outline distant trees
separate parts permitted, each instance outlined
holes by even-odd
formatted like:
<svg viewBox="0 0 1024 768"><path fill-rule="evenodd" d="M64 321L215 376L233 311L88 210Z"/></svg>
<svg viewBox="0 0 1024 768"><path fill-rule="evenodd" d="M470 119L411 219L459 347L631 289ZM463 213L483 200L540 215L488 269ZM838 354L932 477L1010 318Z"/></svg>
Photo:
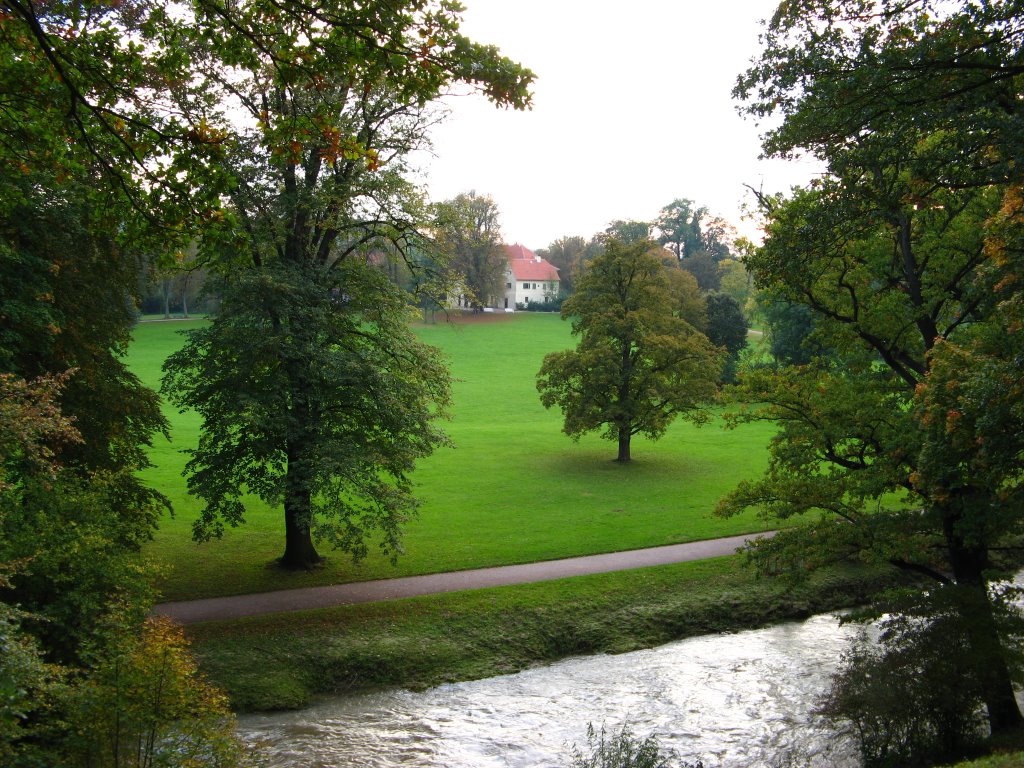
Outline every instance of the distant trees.
<svg viewBox="0 0 1024 768"><path fill-rule="evenodd" d="M631 438L640 433L656 440L678 415L698 421L706 417L700 407L714 396L722 355L697 328L678 315L666 268L662 263L657 244L645 239L628 243L609 237L604 252L588 265L579 281L576 293L562 305L562 317L572 321L573 335L580 337L576 349L546 355L536 381L544 407L558 406L564 413L563 431L575 440L588 431L602 430L602 436L618 443L617 462L631 461Z"/></svg>
<svg viewBox="0 0 1024 768"><path fill-rule="evenodd" d="M627 244L637 242L648 240L651 234L651 225L649 222L634 220L615 220L609 224L604 234L609 237L613 237Z"/></svg>
<svg viewBox="0 0 1024 768"><path fill-rule="evenodd" d="M559 270L560 289L563 294L571 294L575 289L576 282L587 256L587 241L581 236L567 236L556 239L545 249L538 249L537 254L548 261Z"/></svg>
<svg viewBox="0 0 1024 768"><path fill-rule="evenodd" d="M679 198L663 208L653 223L658 232L658 242L673 252L683 267L695 275L702 289L706 291L718 290L720 286L719 263L730 255L730 242L733 234L732 229L724 220L710 216L707 207L696 207L692 200Z"/></svg>
<svg viewBox="0 0 1024 768"><path fill-rule="evenodd" d="M740 352L746 348L749 325L738 302L729 295L721 293L711 293L706 296L707 310L707 325L706 334L712 343L727 350L727 355L723 370L722 380L730 383L735 381Z"/></svg>
<svg viewBox="0 0 1024 768"><path fill-rule="evenodd" d="M435 235L435 245L461 285L461 290L472 307L477 309L491 305L503 292L504 275L506 260L500 226L498 206L491 196L471 191L434 205L433 228Z"/></svg>

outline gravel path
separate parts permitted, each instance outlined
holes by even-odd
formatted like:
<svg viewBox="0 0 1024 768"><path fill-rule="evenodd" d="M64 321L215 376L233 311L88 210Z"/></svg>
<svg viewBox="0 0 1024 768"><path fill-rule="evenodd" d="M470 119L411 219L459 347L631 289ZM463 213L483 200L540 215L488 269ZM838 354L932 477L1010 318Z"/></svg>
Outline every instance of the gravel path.
<svg viewBox="0 0 1024 768"><path fill-rule="evenodd" d="M152 612L170 617L184 624L327 607L338 605L388 600L423 595L519 584L697 560L732 554L749 539L772 534L766 533L701 541L643 549L523 564L381 580L158 604Z"/></svg>

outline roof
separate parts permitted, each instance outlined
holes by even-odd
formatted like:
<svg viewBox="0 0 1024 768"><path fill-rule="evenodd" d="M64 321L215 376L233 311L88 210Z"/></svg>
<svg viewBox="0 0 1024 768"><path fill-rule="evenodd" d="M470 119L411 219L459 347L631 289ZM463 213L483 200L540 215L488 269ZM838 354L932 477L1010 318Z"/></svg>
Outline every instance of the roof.
<svg viewBox="0 0 1024 768"><path fill-rule="evenodd" d="M550 282L559 282L558 269L553 265L520 244L504 246L506 254L514 279L519 280L531 280Z"/></svg>

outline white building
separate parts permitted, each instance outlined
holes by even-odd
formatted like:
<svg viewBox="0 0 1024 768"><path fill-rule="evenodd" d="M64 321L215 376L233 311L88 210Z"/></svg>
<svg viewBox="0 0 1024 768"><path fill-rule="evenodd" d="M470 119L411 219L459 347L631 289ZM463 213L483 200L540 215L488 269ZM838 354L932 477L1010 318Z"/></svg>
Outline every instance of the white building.
<svg viewBox="0 0 1024 768"><path fill-rule="evenodd" d="M513 312L518 303L524 305L552 300L558 297L560 282L557 268L522 245L504 245L507 261L505 276L504 309Z"/></svg>

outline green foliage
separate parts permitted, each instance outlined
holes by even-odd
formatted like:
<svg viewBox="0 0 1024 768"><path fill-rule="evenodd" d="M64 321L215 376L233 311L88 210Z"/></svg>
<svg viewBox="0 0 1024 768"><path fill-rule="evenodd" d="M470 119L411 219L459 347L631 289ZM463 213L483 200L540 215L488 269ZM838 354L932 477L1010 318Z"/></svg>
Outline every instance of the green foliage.
<svg viewBox="0 0 1024 768"><path fill-rule="evenodd" d="M505 279L506 259L498 217L499 211L493 198L471 191L434 205L435 244L441 255L440 261L449 265L454 274L452 289L465 297L468 306L478 309L484 306L494 306L502 295Z"/></svg>
<svg viewBox="0 0 1024 768"><path fill-rule="evenodd" d="M558 298L553 298L542 301L537 301L526 303L517 303L515 309L518 311L544 312L560 312L564 299Z"/></svg>
<svg viewBox="0 0 1024 768"><path fill-rule="evenodd" d="M245 764L243 749L234 734L234 720L224 694L209 685L200 674L188 648L182 629L166 619L148 619L138 635L125 633L112 645L113 653L103 659L82 682L68 689L62 704L68 726L61 752L70 758L66 765L142 768L148 766L205 767L228 768Z"/></svg>
<svg viewBox="0 0 1024 768"><path fill-rule="evenodd" d="M749 325L738 302L732 297L723 293L711 293L706 297L707 309L707 324L705 332L712 344L726 348L728 355L723 369L722 382L731 383L735 381L736 370L740 354L748 345L747 334Z"/></svg>
<svg viewBox="0 0 1024 768"><path fill-rule="evenodd" d="M719 290L733 298L749 318L757 309L756 299L757 293L753 284L753 278L749 273L743 261L735 258L721 260L718 265L718 271L720 276ZM743 248L749 253L753 247L749 242L741 239L738 246Z"/></svg>
<svg viewBox="0 0 1024 768"><path fill-rule="evenodd" d="M770 424L753 424L726 431L715 421L706 428L677 420L660 441L644 447L644 462L622 465L600 461L608 446L595 434L569 445L561 433L561 413L544 410L537 396L535 375L546 353L570 346L570 326L552 313L481 313L431 325L412 326L421 341L441 349L453 375L452 420L444 425L456 448L439 450L416 464L414 493L421 501L417 517L406 526L403 540L406 551L395 565L371 545L366 559L354 565L347 556L329 557L319 569L284 574L266 565L280 555L280 509L246 497L246 525L207 545L191 542L190 527L201 511L202 501L188 494L181 473L187 460L181 449L197 446L202 419L194 412L165 407L172 424L172 440L157 440L145 480L165 490L175 505L175 516L164 520L145 554L163 566L159 583L164 599L182 599L399 576L531 561L731 535L765 528L754 512L728 519L708 515L718 498L742 478L753 478L766 467L766 444L775 428ZM162 361L183 343L175 329L205 326L205 320L186 323L145 322L138 327L128 362L146 383L159 380ZM527 467L531 478L528 504L524 499L522 478L505 470L510 466ZM464 530L477 530L478 536L466 537ZM623 514L629 515L630 526L623 528Z"/></svg>
<svg viewBox="0 0 1024 768"><path fill-rule="evenodd" d="M382 531L384 549L397 552L399 528L412 509L407 477L414 461L442 440L428 422L447 397L447 377L429 354L404 331L405 304L388 281L373 279L366 263L388 253L418 266L424 240L417 231L425 216L422 196L407 179L409 154L424 147L429 104L460 83L483 90L495 103L524 108L533 74L458 33L460 6L446 2L329 3L314 10L257 1L239 4L198 3L190 39L215 102L237 104L250 119L225 121L218 114L210 129L224 139L224 152L211 162L223 177L230 206L207 215L199 252L223 276L216 285L222 301L213 330L193 337L191 351L170 361L165 389L180 404L194 407L207 417L199 451L189 469L192 486L209 504L196 532L200 539L242 519L241 487L285 508L285 550L280 563L290 569L307 569L322 561L312 542L313 529L340 548L361 556L369 531ZM189 378L201 369L212 374L206 384ZM219 359L239 361L216 375ZM178 104L189 115L195 104Z"/></svg>
<svg viewBox="0 0 1024 768"><path fill-rule="evenodd" d="M675 313L669 279L652 242L644 240L629 244L610 238L603 253L592 261L580 280L576 294L562 305L562 318L572 318L573 334L581 338L575 350L546 355L536 383L544 407L559 406L565 417L563 432L575 439L586 432L603 429L602 436L619 442L619 461L630 461L630 438L637 433L657 440L678 414L698 421L705 417L699 406L713 399L720 360L716 350L702 333Z"/></svg>
<svg viewBox="0 0 1024 768"><path fill-rule="evenodd" d="M118 513L130 516L161 501L160 494L131 479L131 473L147 465L146 449L153 433L166 427L156 394L141 383L122 361L135 319L136 254L117 240L118 212L103 211L93 192L78 184L56 184L51 174L0 180L0 205L9 205L9 224L0 240L0 338L4 343L0 358L0 370L28 379L50 375L63 375L58 407L73 421L80 438L60 445L60 460L89 472L98 471L120 474L121 497L116 498Z"/></svg>
<svg viewBox="0 0 1024 768"><path fill-rule="evenodd" d="M679 765L683 768L703 768L703 763L699 761L695 763L677 763L675 750L666 750L660 747L655 736L650 735L643 739L636 737L626 723L618 732L609 735L604 725L597 732L591 722L587 729L587 749L586 754L573 744L570 764L572 768L669 768L673 765Z"/></svg>
<svg viewBox="0 0 1024 768"><path fill-rule="evenodd" d="M773 375L755 371L741 387L743 398L759 404L747 417L778 419L781 427L764 480L744 484L720 504L724 513L754 505L782 517L820 509L842 520L781 538L761 551L794 567L858 553L928 574L940 583L953 582L968 595L974 621L965 622L973 669L994 732L1017 729L1023 721L1010 684L1010 649L1001 643L990 595L992 548L1024 528L1016 493L1019 474L1019 390L1009 383L1019 363L1019 185L1020 109L1016 80L1024 54L1019 2L949 4L937 9L921 3L816 1L781 5L765 31L765 51L735 88L753 115L780 112L784 120L765 137L769 154L812 153L828 165L827 175L786 198L762 196L768 223L765 245L746 259L758 287L787 302L804 306L813 319L812 339L829 353L809 360ZM979 399L996 394L989 382L1004 383L990 410ZM986 447L991 442L1010 458L997 458Z"/></svg>
<svg viewBox="0 0 1024 768"><path fill-rule="evenodd" d="M551 263L559 270L560 286L563 293L568 295L574 292L576 283L585 262L593 257L592 246L581 236L565 236L557 239L550 243L547 248L538 250L537 254Z"/></svg>
<svg viewBox="0 0 1024 768"><path fill-rule="evenodd" d="M659 232L658 243L667 246L676 254L677 259L686 264L689 259L702 253L709 257L711 261L718 262L729 256L730 249L728 239L731 229L723 220L709 217L709 211L705 206L695 207L693 201L681 198L675 200L661 210L653 225Z"/></svg>
<svg viewBox="0 0 1024 768"><path fill-rule="evenodd" d="M33 757L37 740L48 735L38 721L41 713L48 705L60 680L60 673L57 667L45 663L37 640L21 628L22 613L5 602L0 602L0 763L6 766L26 765ZM0 570L0 588L8 588L7 574Z"/></svg>
<svg viewBox="0 0 1024 768"><path fill-rule="evenodd" d="M609 224L604 233L606 237L617 239L625 244L632 244L650 240L652 225L648 222L632 220L615 220Z"/></svg>
<svg viewBox="0 0 1024 768"><path fill-rule="evenodd" d="M203 432L187 468L190 491L202 497L207 504L194 529L199 540L221 535L224 524L237 525L244 521L243 494L251 492L270 504L289 503L291 495L307 494L306 521L316 535L358 558L366 554L368 532L377 533L386 552L398 553L401 526L415 508L407 475L415 462L445 440L433 423L448 399L448 374L432 349L416 341L408 327L407 296L373 268L354 260L320 272L283 265L224 279L220 311L209 326L188 332L189 342L167 360L165 386L178 406L195 408L203 417Z"/></svg>
<svg viewBox="0 0 1024 768"><path fill-rule="evenodd" d="M94 472L64 467L59 463L58 448L82 439L56 404L64 379L44 378L30 383L9 375L0 375L0 449L3 469L0 482L0 563L20 563L0 596L30 613L21 622L31 628L49 659L72 664L83 664L97 638L98 625L122 600L135 599L142 613L149 590L137 561L139 547L153 532L160 509L157 505L123 508L124 500L133 498L138 480L129 472Z"/></svg>
<svg viewBox="0 0 1024 768"><path fill-rule="evenodd" d="M136 479L60 465L57 448L82 439L56 405L64 378L41 378L31 383L4 373L0 378L0 646L0 758L11 767L53 765L239 765L241 753L233 737L224 698L195 680L195 668L186 658L181 631L163 623L150 624L138 637L150 600L147 577L138 561L138 545L152 531L156 509L141 508L131 517L120 512L122 498L130 498Z"/></svg>
<svg viewBox="0 0 1024 768"><path fill-rule="evenodd" d="M680 262L681 267L693 275L701 289L708 292L719 290L721 285L721 276L717 264L712 256L707 251L700 251Z"/></svg>
<svg viewBox="0 0 1024 768"><path fill-rule="evenodd" d="M813 358L827 355L828 351L821 342L817 341L813 333L815 325L814 314L807 306L772 296L770 291L763 291L758 294L758 304L760 312L763 317L768 338L770 353L776 362L785 365L801 365L809 363Z"/></svg>

